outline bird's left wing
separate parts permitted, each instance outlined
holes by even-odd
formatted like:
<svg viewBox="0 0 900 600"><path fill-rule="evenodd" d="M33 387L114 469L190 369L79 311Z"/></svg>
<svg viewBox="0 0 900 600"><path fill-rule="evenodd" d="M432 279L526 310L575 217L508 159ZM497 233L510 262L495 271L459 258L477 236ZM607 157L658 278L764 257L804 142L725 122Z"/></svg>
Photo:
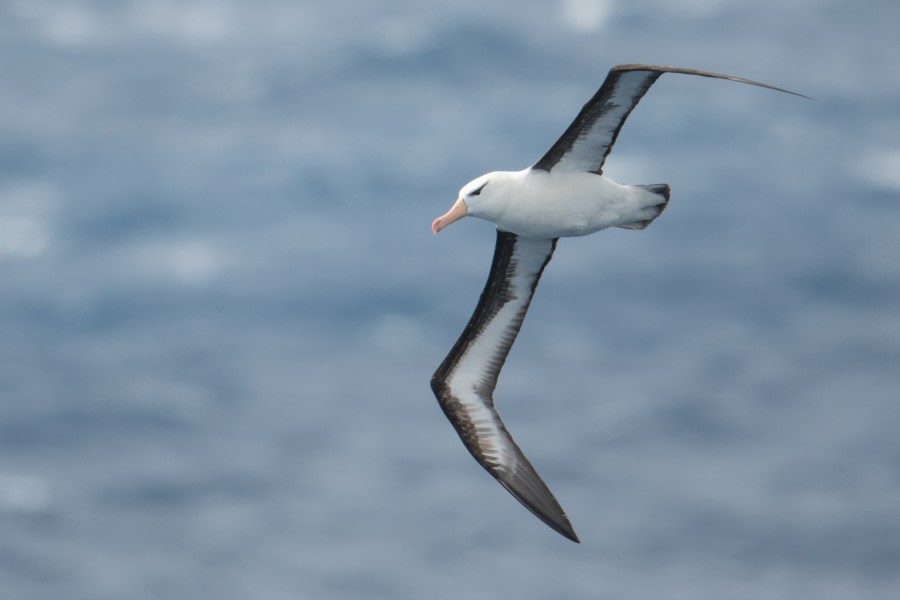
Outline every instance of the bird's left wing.
<svg viewBox="0 0 900 600"><path fill-rule="evenodd" d="M638 64L627 64L613 67L597 92L584 106L573 122L546 154L531 167L534 169L564 171L602 172L603 165L627 117L655 81L664 73L675 73L723 79L762 87L795 95L803 95L767 84L734 76L687 68Z"/></svg>
<svg viewBox="0 0 900 600"><path fill-rule="evenodd" d="M556 246L556 239L529 239L498 230L494 256L488 280L474 313L462 334L433 376L431 386L445 414L474 458L515 497L545 523L564 536L577 542L578 538L562 508L508 432L494 406L492 395L501 369L520 329L541 275Z"/></svg>

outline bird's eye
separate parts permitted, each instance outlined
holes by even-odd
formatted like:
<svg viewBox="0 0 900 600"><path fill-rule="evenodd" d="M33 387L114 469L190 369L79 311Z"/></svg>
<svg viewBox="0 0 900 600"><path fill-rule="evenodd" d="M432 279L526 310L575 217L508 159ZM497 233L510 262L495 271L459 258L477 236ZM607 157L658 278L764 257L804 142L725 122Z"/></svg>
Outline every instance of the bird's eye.
<svg viewBox="0 0 900 600"><path fill-rule="evenodd" d="M476 196L480 195L481 191L486 187L487 183L486 183L481 186L469 194L471 196Z"/></svg>

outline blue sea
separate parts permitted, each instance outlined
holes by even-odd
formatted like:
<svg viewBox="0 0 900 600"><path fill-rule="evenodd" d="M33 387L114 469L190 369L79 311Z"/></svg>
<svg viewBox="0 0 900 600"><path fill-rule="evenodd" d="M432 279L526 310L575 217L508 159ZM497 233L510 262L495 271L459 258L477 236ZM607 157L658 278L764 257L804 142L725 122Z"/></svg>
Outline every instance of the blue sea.
<svg viewBox="0 0 900 600"><path fill-rule="evenodd" d="M754 2L644 0L299 2L286 0L1 0L0 10L0 597L18 600L299 599L900 599L900 52L900 4L894 0ZM757 79L810 96L811 100L723 81L666 74L656 83L626 124L604 172L621 183L670 183L673 191L668 211L646 231L611 230L560 242L494 394L508 427L566 509L583 543L572 544L535 519L470 458L428 389L431 375L464 327L486 278L495 237L490 223L468 218L434 237L429 223L449 208L462 184L489 170L525 168L545 152L616 63L683 65Z"/></svg>

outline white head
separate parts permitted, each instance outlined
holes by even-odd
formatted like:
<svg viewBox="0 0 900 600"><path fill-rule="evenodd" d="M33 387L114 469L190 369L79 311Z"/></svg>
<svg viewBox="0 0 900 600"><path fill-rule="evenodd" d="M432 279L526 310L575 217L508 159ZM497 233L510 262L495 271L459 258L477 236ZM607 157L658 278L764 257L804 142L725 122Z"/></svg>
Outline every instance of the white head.
<svg viewBox="0 0 900 600"><path fill-rule="evenodd" d="M497 193L503 186L507 179L502 172L492 172L474 179L461 188L458 198L448 212L434 220L431 231L436 234L450 224L466 216L474 216L492 220L503 204L503 195Z"/></svg>

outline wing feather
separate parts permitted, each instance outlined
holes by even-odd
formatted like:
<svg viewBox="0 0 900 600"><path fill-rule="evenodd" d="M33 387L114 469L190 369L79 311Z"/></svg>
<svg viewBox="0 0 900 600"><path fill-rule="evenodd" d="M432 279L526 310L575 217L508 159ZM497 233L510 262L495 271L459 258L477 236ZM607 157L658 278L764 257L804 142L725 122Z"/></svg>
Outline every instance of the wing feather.
<svg viewBox="0 0 900 600"><path fill-rule="evenodd" d="M535 163L531 168L545 170L601 172L603 165L626 119L656 80L664 73L676 73L728 80L766 88L799 96L805 96L771 85L743 78L707 71L678 67L637 64L627 64L613 67L597 92L584 106L570 126L540 160Z"/></svg>
<svg viewBox="0 0 900 600"><path fill-rule="evenodd" d="M539 518L559 533L574 541L578 539L565 513L551 492L510 435L494 406L492 395L501 369L520 329L541 275L556 246L556 239L537 240L521 238L514 234L498 230L494 256L488 279L477 306L464 331L433 376L431 385L441 407L472 456L515 497Z"/></svg>

